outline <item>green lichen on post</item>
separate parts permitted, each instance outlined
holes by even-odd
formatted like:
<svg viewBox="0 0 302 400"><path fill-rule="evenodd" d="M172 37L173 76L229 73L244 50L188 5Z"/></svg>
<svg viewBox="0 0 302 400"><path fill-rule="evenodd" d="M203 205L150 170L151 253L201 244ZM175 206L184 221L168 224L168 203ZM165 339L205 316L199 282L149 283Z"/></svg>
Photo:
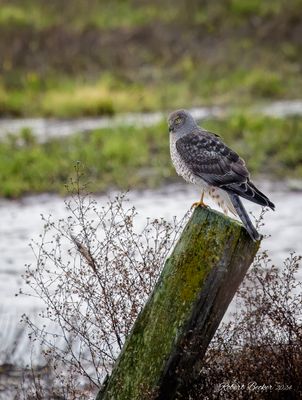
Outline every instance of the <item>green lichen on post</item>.
<svg viewBox="0 0 302 400"><path fill-rule="evenodd" d="M229 268L236 254L237 249L247 252L249 266L260 244L251 241L241 224L217 212L207 209L197 208L186 226L171 255L167 260L153 293L137 319L105 389L98 395L98 400L138 400L152 398L160 387L177 347L186 334L191 322L196 306L205 287L211 272L215 272L215 268ZM228 300L221 317L226 310ZM235 294L231 292L230 299Z"/></svg>

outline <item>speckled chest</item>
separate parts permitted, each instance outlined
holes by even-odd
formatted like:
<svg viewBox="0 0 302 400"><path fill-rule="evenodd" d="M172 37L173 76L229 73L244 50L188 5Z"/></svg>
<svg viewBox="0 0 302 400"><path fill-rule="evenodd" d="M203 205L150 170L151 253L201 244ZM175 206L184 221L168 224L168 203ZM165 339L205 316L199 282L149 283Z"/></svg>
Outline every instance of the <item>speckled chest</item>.
<svg viewBox="0 0 302 400"><path fill-rule="evenodd" d="M173 135L170 134L170 151L172 162L178 175L182 176L185 180L191 183L201 186L205 188L208 187L207 183L205 182L200 178L193 174L179 154L176 147L176 141L173 136Z"/></svg>
<svg viewBox="0 0 302 400"><path fill-rule="evenodd" d="M179 154L176 147L176 141L170 133L170 151L172 162L175 168L178 175L182 176L185 180L189 182L197 185L217 203L223 210L227 215L229 209L233 214L237 214L231 203L227 194L222 190L213 186L211 186L207 183L201 178L193 174Z"/></svg>

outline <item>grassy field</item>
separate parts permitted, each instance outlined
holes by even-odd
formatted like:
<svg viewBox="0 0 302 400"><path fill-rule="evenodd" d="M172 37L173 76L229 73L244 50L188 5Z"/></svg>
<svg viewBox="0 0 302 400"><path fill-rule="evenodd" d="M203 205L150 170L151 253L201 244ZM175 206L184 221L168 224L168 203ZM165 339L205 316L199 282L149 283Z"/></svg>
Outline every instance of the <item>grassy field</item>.
<svg viewBox="0 0 302 400"><path fill-rule="evenodd" d="M65 194L65 185L74 175L74 166L79 162L90 191L99 192L116 187L123 189L155 187L162 183L178 179L175 174L170 162L166 122L150 128L128 128L102 129L61 139L55 139L43 144L38 143L30 131L24 130L18 135L11 135L0 142L0 196L12 198L31 193L54 192ZM248 167L255 177L258 173L278 179L287 177L302 178L302 157L301 153L302 143L302 118L275 119L273 118L240 113L224 119L204 121L203 126L220 134L226 143L236 150L246 159Z"/></svg>
<svg viewBox="0 0 302 400"><path fill-rule="evenodd" d="M232 109L250 109L251 105L277 99L295 99L301 97L302 77L302 0L277 0L273 1L251 0L221 0L217 2L206 0L156 0L152 2L133 0L63 0L42 1L38 0L0 0L0 116L27 117L38 116L71 118L138 111L165 110L206 105L226 105ZM92 191L102 191L112 187L125 188L155 186L166 180L176 179L170 163L166 127L162 124L152 128L124 128L99 130L88 134L53 140L43 144L38 143L29 130L24 130L17 136L11 135L0 141L0 196L17 197L27 193L37 193L47 191L64 192L64 185L72 175L74 162L80 161ZM302 118L276 119L262 117L246 112L236 112L223 120L206 120L205 127L221 133L227 143L239 151L246 160L252 172L282 178L288 176L302 178L301 139Z"/></svg>
<svg viewBox="0 0 302 400"><path fill-rule="evenodd" d="M168 0L151 2L134 0L113 0L109 2L102 0L64 0L43 1L37 0L0 0L0 116L39 116L72 117L118 113L122 111L143 111L214 104L249 104L263 99L296 98L301 96L302 78L302 0L283 1L239 0L204 1L194 0Z"/></svg>

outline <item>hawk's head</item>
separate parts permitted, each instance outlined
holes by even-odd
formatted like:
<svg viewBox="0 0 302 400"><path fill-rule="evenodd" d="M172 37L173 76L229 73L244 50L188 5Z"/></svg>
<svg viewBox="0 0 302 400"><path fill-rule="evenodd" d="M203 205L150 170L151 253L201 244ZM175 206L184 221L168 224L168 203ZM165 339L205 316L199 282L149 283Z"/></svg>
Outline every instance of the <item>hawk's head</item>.
<svg viewBox="0 0 302 400"><path fill-rule="evenodd" d="M193 129L197 126L195 121L191 114L187 111L182 109L181 110L177 110L173 112L169 115L168 120L169 132L173 134L178 134L182 136L182 135L190 133Z"/></svg>

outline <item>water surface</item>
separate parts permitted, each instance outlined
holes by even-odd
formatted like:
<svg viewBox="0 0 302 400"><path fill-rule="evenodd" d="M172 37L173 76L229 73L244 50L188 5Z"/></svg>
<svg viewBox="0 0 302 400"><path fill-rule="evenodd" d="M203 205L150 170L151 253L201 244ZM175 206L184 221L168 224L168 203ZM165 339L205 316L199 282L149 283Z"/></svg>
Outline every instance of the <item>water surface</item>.
<svg viewBox="0 0 302 400"><path fill-rule="evenodd" d="M43 222L41 218L41 214L47 215L52 214L54 221L68 216L64 201L61 197L53 195L41 195L24 198L16 201L0 200L0 218L1 222L0 235L0 283L2 335L0 352L10 347L14 341L16 329L20 317L24 312L33 316L37 314L41 307L40 300L29 297L14 297L20 287L24 285L21 276L25 270L25 264L34 263L34 257L29 246L31 238L37 239L43 230ZM263 241L262 248L268 249L271 257L275 263L280 264L290 251L295 251L302 254L302 192L289 190L283 183L258 182L259 186L271 199L276 205L276 212L270 211L265 216L265 226L261 232L271 236ZM163 217L170 220L175 216L181 219L193 202L197 200L199 195L198 190L193 186L179 184L181 185L172 185L156 190L133 191L129 193L129 205L134 205L138 211L137 224L138 229L143 228L147 217L156 218ZM28 343L24 332L24 337L20 342L19 347L14 356L17 361L26 358L28 347ZM249 202L245 202L246 208L257 216L260 214L260 207ZM95 196L100 207L106 204L109 195ZM210 200L208 203L215 208ZM302 279L301 272L298 278Z"/></svg>

